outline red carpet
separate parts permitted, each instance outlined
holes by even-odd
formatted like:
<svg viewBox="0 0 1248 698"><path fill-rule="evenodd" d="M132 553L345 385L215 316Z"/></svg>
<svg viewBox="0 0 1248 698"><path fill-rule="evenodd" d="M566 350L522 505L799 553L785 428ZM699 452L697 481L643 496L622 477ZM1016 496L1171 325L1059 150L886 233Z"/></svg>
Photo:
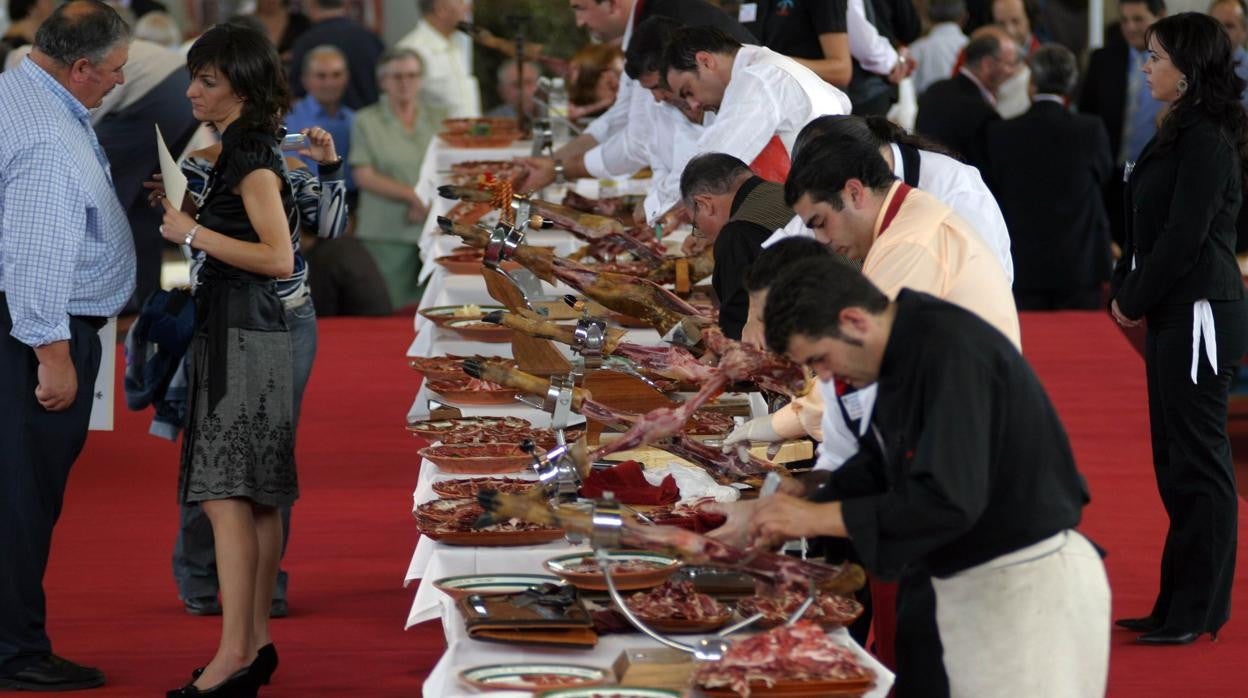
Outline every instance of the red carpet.
<svg viewBox="0 0 1248 698"><path fill-rule="evenodd" d="M442 650L442 632L435 623L405 633L402 628L413 592L400 586L416 537L409 511L417 465L414 444L399 427L418 384L401 357L412 336L410 316L381 319L328 319L321 322L320 352L305 402L298 452L303 496L296 509L292 541L285 567L291 572L291 618L275 622L273 630L283 664L264 696L414 696ZM152 696L181 682L192 667L204 663L215 647L219 621L184 615L171 580L168 563L177 521L175 445L145 435L149 416L120 409L116 432L92 435L72 478L48 573L50 628L58 653L105 669L111 686L84 696ZM1165 522L1151 474L1142 362L1106 317L1100 313L1023 317L1026 351L1060 410L1094 497L1082 529L1108 552L1115 616L1142 614L1152 601ZM1248 683L1248 646L1241 619L1226 626L1219 642L1165 649L1134 647L1129 633L1114 633L1110 696L1242 696ZM1242 601L1244 560L1237 589Z"/></svg>

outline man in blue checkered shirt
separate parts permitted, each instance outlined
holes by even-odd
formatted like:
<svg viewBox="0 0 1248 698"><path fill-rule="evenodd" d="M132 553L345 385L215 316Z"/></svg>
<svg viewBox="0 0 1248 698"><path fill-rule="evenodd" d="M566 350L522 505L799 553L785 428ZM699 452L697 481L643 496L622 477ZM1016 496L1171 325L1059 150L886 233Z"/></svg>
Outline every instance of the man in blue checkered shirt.
<svg viewBox="0 0 1248 698"><path fill-rule="evenodd" d="M113 87L123 82L131 31L112 8L98 0L73 0L59 7L38 29L33 52L16 67L0 75L0 264L0 466L0 666L0 689L52 691L88 688L104 684L102 672L55 656L45 629L45 601L42 582L48 559L53 527L60 512L69 471L85 442L101 352L97 329L123 306L135 284L135 255L127 219L115 195L107 160L92 130L89 113Z"/></svg>

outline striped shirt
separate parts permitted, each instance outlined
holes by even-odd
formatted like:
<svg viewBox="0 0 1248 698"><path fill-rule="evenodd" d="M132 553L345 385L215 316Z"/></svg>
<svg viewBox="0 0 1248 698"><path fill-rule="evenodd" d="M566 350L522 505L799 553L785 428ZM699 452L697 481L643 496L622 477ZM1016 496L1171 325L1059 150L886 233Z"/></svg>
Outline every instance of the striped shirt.
<svg viewBox="0 0 1248 698"><path fill-rule="evenodd" d="M304 292L307 275L307 264L300 251L300 236L304 225L315 227L317 237L328 239L340 237L347 226L346 186L343 176L343 167L339 168L332 173L318 177L306 168L287 169L287 179L295 198L298 215L290 226L294 260L293 274L289 277L277 280L277 293L282 299L295 298ZM187 157L180 167L188 182L188 192L197 206L202 206L208 183L211 179L214 163L200 157ZM196 283L205 255L202 250L195 250L191 270L192 286Z"/></svg>
<svg viewBox="0 0 1248 698"><path fill-rule="evenodd" d="M0 221L0 291L4 291L13 322L12 337L34 348L70 338L69 315L109 317L117 313L135 290L135 253L128 221L114 191L108 162L91 126L89 111L49 74L27 57L15 68L0 74Z"/></svg>

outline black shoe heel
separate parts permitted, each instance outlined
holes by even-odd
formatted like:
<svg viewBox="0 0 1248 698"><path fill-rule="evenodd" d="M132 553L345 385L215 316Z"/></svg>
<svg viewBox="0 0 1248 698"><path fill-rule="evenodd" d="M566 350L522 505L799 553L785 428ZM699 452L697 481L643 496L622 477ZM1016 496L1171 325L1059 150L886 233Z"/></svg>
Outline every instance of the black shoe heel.
<svg viewBox="0 0 1248 698"><path fill-rule="evenodd" d="M269 643L259 649L256 657L250 667L251 673L259 685L268 685L278 665L278 656L274 644Z"/></svg>
<svg viewBox="0 0 1248 698"><path fill-rule="evenodd" d="M214 698L256 698L259 686L251 672L249 666L240 670L212 688L202 689L194 686L193 682L166 692L166 698L188 698L198 696L210 696Z"/></svg>

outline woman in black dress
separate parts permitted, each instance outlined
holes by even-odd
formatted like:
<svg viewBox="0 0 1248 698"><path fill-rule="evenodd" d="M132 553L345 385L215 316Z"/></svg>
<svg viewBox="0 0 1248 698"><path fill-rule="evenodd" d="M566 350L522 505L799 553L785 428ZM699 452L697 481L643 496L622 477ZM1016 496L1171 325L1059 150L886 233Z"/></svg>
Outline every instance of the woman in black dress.
<svg viewBox="0 0 1248 698"><path fill-rule="evenodd" d="M1118 626L1141 633L1136 641L1146 644L1186 644L1208 631L1214 637L1228 618L1235 562L1238 496L1226 424L1229 385L1248 343L1248 314L1241 275L1234 253L1235 223L1243 197L1244 166L1248 159L1248 118L1239 100L1245 84L1235 75L1231 43L1218 23L1204 14L1182 13L1158 21L1148 31L1149 57L1144 68L1152 95L1166 104L1158 130L1128 174L1125 246L1113 276L1111 314L1124 327L1147 323L1146 362L1154 471L1170 524L1161 561L1160 590L1150 614L1144 617L1118 620Z"/></svg>
<svg viewBox="0 0 1248 698"><path fill-rule="evenodd" d="M278 134L290 97L278 56L268 38L255 29L227 24L211 28L192 47L187 58L192 80L187 92L195 116L221 134L222 148L202 203L194 219L164 199L165 214L160 233L168 240L188 245L206 255L195 294L197 326L192 350L187 431L183 442L179 498L181 503L200 503L213 529L223 612L221 640L215 655L190 683L168 695L253 696L276 667L276 654L268 633L268 615L283 537L278 508L292 504L298 494L293 452L291 344L275 280L290 276L294 264L290 230L298 216L285 174Z"/></svg>

